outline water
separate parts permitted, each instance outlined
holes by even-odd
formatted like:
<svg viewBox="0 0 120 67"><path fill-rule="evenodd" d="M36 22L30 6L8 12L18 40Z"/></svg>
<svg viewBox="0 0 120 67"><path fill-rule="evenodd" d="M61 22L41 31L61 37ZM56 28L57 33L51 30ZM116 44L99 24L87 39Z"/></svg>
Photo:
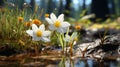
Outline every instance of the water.
<svg viewBox="0 0 120 67"><path fill-rule="evenodd" d="M91 59L83 59L79 58L71 59L63 57L62 59L52 59L54 58L50 59L52 58L48 59L42 59L44 58L35 59L29 59L31 58L24 59L20 61L13 61L15 60L11 61L3 61L5 62L1 61L0 62L0 67L35 67L33 66L40 67L120 67L120 61L97 61L94 59L95 60Z"/></svg>
<svg viewBox="0 0 120 67"><path fill-rule="evenodd" d="M65 66L66 67L120 67L120 61L98 61L90 59L85 59L87 60L82 59L82 60L78 58L76 60L72 60L70 63L70 60L65 61ZM64 67L64 66L60 66L63 67Z"/></svg>

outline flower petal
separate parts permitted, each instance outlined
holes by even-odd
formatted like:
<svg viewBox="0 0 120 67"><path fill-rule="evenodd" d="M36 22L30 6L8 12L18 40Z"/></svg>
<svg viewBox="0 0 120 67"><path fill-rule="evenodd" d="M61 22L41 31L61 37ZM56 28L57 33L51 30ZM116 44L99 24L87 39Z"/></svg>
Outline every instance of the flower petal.
<svg viewBox="0 0 120 67"><path fill-rule="evenodd" d="M63 22L62 24L61 22L61 27L69 27L70 25L71 24L67 22Z"/></svg>
<svg viewBox="0 0 120 67"><path fill-rule="evenodd" d="M70 40L70 36L69 35L65 35L64 41L69 42Z"/></svg>
<svg viewBox="0 0 120 67"><path fill-rule="evenodd" d="M49 31L44 31L43 34L43 36L50 36L51 32Z"/></svg>
<svg viewBox="0 0 120 67"><path fill-rule="evenodd" d="M68 28L69 27L64 27L66 28L59 28L58 27L57 32L62 33L66 33Z"/></svg>
<svg viewBox="0 0 120 67"><path fill-rule="evenodd" d="M39 29L42 31L46 30L45 29L45 25L43 24L39 26Z"/></svg>
<svg viewBox="0 0 120 67"><path fill-rule="evenodd" d="M63 28L59 28L58 27L57 32L61 33L65 33L64 29Z"/></svg>
<svg viewBox="0 0 120 67"><path fill-rule="evenodd" d="M33 37L32 40L35 41L40 41L42 39L38 37Z"/></svg>
<svg viewBox="0 0 120 67"><path fill-rule="evenodd" d="M56 30L56 28L52 23L50 26L49 24L49 29L52 30Z"/></svg>
<svg viewBox="0 0 120 67"><path fill-rule="evenodd" d="M41 40L45 42L50 42L50 39L46 37L42 37Z"/></svg>
<svg viewBox="0 0 120 67"><path fill-rule="evenodd" d="M62 14L58 16L58 20L61 22L65 21L64 20L64 14Z"/></svg>
<svg viewBox="0 0 120 67"><path fill-rule="evenodd" d="M32 25L32 29L35 33L38 29L37 25L33 24Z"/></svg>
<svg viewBox="0 0 120 67"><path fill-rule="evenodd" d="M28 30L25 32L31 36L33 36L33 30Z"/></svg>
<svg viewBox="0 0 120 67"><path fill-rule="evenodd" d="M49 18L45 18L45 19L49 24L53 24L52 20Z"/></svg>
<svg viewBox="0 0 120 67"><path fill-rule="evenodd" d="M50 16L51 19L54 23L57 19L57 18L54 13L51 13Z"/></svg>

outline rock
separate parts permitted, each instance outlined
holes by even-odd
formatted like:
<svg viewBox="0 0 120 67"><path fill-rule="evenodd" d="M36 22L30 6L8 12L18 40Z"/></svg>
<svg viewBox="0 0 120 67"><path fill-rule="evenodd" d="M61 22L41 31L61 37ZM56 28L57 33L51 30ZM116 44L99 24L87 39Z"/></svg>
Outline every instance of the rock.
<svg viewBox="0 0 120 67"><path fill-rule="evenodd" d="M81 42L84 43L95 41L97 39L104 36L104 33L107 37L108 35L112 35L120 33L120 30L116 29L108 29L106 28L98 29L94 28L96 29L83 29L78 32L82 34L81 37ZM83 31L84 31L84 32L83 33ZM105 33L106 32L106 35Z"/></svg>
<svg viewBox="0 0 120 67"><path fill-rule="evenodd" d="M77 54L83 54L84 52L84 56L88 56L96 58L95 57L97 58L98 56L100 58L101 56L101 59L111 59L112 56L112 60L115 59L120 58L120 52L119 54L120 44L120 32L119 34L109 35L104 37L104 40L101 41L101 39L96 39L96 40L92 42L84 43L77 45L74 46L74 50L75 54L79 55ZM109 57L109 58L106 57L110 56Z"/></svg>

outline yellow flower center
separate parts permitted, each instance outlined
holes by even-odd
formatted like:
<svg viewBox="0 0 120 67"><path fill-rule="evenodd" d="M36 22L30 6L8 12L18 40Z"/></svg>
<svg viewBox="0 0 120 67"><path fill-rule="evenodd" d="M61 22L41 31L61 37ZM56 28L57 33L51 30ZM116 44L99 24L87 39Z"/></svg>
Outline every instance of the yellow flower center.
<svg viewBox="0 0 120 67"><path fill-rule="evenodd" d="M42 31L38 30L36 33L37 36L40 37L42 36Z"/></svg>
<svg viewBox="0 0 120 67"><path fill-rule="evenodd" d="M59 28L61 25L59 21L57 21L54 23L55 27Z"/></svg>

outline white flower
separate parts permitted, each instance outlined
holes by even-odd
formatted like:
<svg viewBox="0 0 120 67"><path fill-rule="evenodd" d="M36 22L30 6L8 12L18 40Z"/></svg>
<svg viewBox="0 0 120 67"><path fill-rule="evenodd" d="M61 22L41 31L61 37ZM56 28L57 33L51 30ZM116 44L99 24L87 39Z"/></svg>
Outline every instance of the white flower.
<svg viewBox="0 0 120 67"><path fill-rule="evenodd" d="M71 43L74 45L75 45L78 39L77 37L77 35L78 37L77 32L73 32L71 36L70 36L67 34L66 34L64 39L62 39L66 42Z"/></svg>
<svg viewBox="0 0 120 67"><path fill-rule="evenodd" d="M50 40L51 39L47 38L51 33L50 31L45 31L45 27L44 24L40 25L39 28L34 24L32 24L32 30L28 30L26 31L27 33L28 34L33 37L32 40L37 41L41 40L45 42L49 42Z"/></svg>
<svg viewBox="0 0 120 67"><path fill-rule="evenodd" d="M77 36L77 32L73 32L71 36L67 35L69 34L65 35L64 41L69 42L74 42L72 41L76 40Z"/></svg>
<svg viewBox="0 0 120 67"><path fill-rule="evenodd" d="M66 42L70 42L70 38L72 38L68 35L65 35L64 41Z"/></svg>
<svg viewBox="0 0 120 67"><path fill-rule="evenodd" d="M45 18L46 20L49 24L49 29L52 30L56 30L57 32L64 33L68 30L66 29L71 25L67 22L64 22L64 14L59 15L58 18L56 17L54 13L51 13L50 16L50 18Z"/></svg>

